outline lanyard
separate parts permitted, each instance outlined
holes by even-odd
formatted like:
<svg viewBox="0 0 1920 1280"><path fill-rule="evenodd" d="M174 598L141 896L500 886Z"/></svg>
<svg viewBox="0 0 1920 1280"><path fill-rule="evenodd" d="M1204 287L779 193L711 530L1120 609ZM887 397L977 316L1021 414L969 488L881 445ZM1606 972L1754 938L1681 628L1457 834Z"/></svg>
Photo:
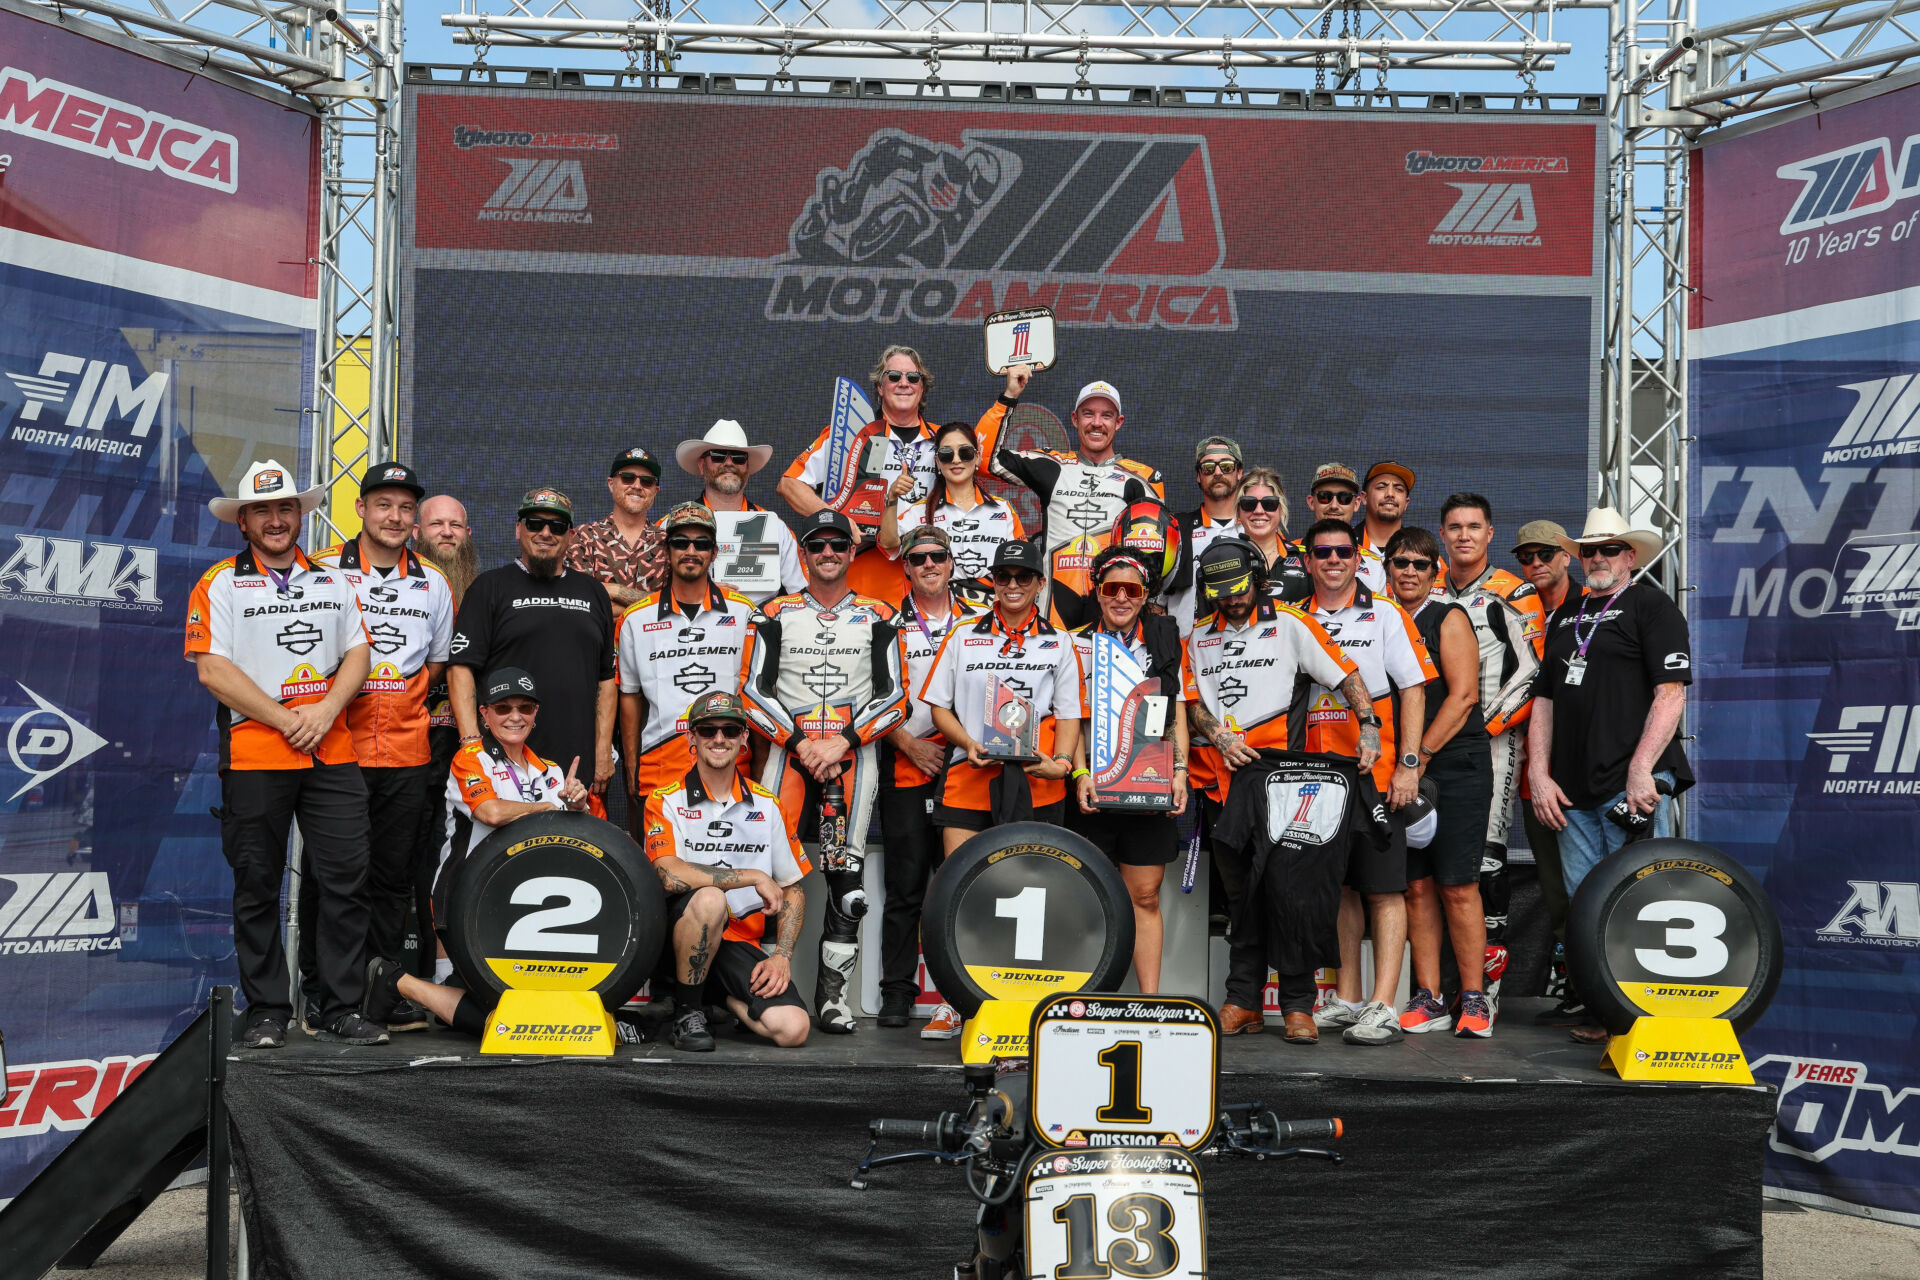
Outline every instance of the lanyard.
<svg viewBox="0 0 1920 1280"><path fill-rule="evenodd" d="M913 611L915 623L930 649L938 650L939 645L928 627L920 610L916 606ZM950 591L949 596L949 610L945 622L940 629L939 635L943 638L951 628L957 618L958 612L956 603Z"/></svg>
<svg viewBox="0 0 1920 1280"><path fill-rule="evenodd" d="M533 782L535 776L530 768L524 782L520 771L502 749L500 758L507 768L517 794L523 802L528 802L527 796L528 784ZM539 799L537 787L534 801Z"/></svg>
<svg viewBox="0 0 1920 1280"><path fill-rule="evenodd" d="M1597 614L1592 627L1582 639L1580 629L1585 617L1585 605L1590 597L1584 597L1573 624L1573 631L1577 646L1577 656L1584 661L1588 649L1608 611L1626 588L1625 584L1610 596Z"/></svg>
<svg viewBox="0 0 1920 1280"><path fill-rule="evenodd" d="M268 565L261 564L260 567L275 585L277 595L282 598L287 598L290 593L290 584L291 576L297 567L297 564L283 573Z"/></svg>

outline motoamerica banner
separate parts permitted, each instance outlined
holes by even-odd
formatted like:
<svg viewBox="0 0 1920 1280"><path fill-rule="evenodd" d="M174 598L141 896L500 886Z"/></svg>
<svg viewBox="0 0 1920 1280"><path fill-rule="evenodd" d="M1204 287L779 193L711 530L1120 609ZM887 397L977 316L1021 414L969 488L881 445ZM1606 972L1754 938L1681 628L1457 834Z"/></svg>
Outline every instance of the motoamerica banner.
<svg viewBox="0 0 1920 1280"><path fill-rule="evenodd" d="M466 499L490 556L506 549L515 497L536 480L555 482L596 508L608 457L632 442L661 451L726 416L774 447L774 475L827 424L836 376L862 383L885 344L909 343L927 355L938 382L927 404L932 420L976 419L1001 388L985 367L981 322L996 311L1048 305L1059 321L1059 362L1030 386L1009 438L1023 447L1066 447L1073 391L1097 377L1115 381L1126 399L1121 451L1165 469L1176 506L1196 506L1191 445L1210 431L1240 438L1250 461L1279 466L1294 496L1320 462L1400 459L1420 475L1410 520L1433 524L1441 497L1463 487L1488 493L1504 525L1542 515L1573 522L1586 505L1597 411L1601 129L1595 117L1231 111L655 91L549 91L445 84L409 88L402 241L402 413L422 475ZM667 499L695 487L670 466ZM772 474L749 489L771 501Z"/></svg>
<svg viewBox="0 0 1920 1280"><path fill-rule="evenodd" d="M1920 244L1920 89L1900 88L1812 114L1798 113L1714 140L1692 156L1693 228L1691 557L1697 678L1689 721L1698 786L1691 801L1695 835L1738 855L1763 878L1783 920L1786 973L1773 1008L1745 1040L1757 1076L1781 1089L1766 1178L1779 1195L1920 1224L1920 1067L1913 1032L1920 1009L1920 662Z"/></svg>
<svg viewBox="0 0 1920 1280"><path fill-rule="evenodd" d="M210 700L181 656L186 599L203 569L236 549L232 528L213 521L204 504L260 456L298 459L316 319L318 127L310 114L206 75L83 35L45 11L0 0L0 399L0 902L0 1021L9 1067L0 1113L0 1199L10 1198L196 1014L214 983L234 981L229 875L208 808L219 803Z"/></svg>

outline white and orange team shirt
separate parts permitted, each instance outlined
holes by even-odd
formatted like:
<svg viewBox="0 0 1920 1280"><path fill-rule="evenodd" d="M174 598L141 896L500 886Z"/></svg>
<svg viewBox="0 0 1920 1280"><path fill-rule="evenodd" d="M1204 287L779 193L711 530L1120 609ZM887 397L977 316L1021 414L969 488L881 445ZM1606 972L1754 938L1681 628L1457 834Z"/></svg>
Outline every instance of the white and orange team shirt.
<svg viewBox="0 0 1920 1280"><path fill-rule="evenodd" d="M1385 595L1377 595L1360 582L1351 603L1341 609L1319 610L1312 599L1304 602L1308 611L1360 671L1381 722L1381 756L1374 769L1374 781L1384 791L1388 786L1398 757L1394 690L1422 685L1439 675L1410 617ZM1359 730L1333 685L1323 681L1309 692L1307 751L1358 755Z"/></svg>
<svg viewBox="0 0 1920 1280"><path fill-rule="evenodd" d="M1184 646L1185 700L1202 704L1224 726L1241 734L1250 749L1290 749L1290 711L1309 686L1337 687L1357 668L1317 621L1301 611L1269 597L1261 597L1244 625L1234 627L1218 611L1197 625ZM1231 775L1221 764L1216 748L1196 739L1190 754L1190 781L1217 800L1225 800Z"/></svg>
<svg viewBox="0 0 1920 1280"><path fill-rule="evenodd" d="M733 773L729 792L709 797L696 768L678 782L651 791L644 805L645 852L653 862L672 856L695 865L761 870L784 889L798 883L811 871L809 860L790 837L776 795ZM764 903L756 889L745 887L725 891L729 917L722 939L757 944L765 935Z"/></svg>
<svg viewBox="0 0 1920 1280"><path fill-rule="evenodd" d="M943 491L899 515L903 547L889 555L896 560L903 559L905 542L911 530L928 523L947 532L953 559L952 580L987 581L997 548L1006 541L1024 538L1027 534L1018 512L1005 500L986 493L975 483L970 507L962 508L948 499Z"/></svg>
<svg viewBox="0 0 1920 1280"><path fill-rule="evenodd" d="M202 652L231 660L262 692L291 708L323 701L346 654L369 642L357 596L342 572L316 564L297 548L283 588L255 560L251 547L207 570L191 593L183 649L189 662ZM216 721L219 732L219 768L241 770L305 769L316 763L339 764L356 761L354 741L345 716L338 718L312 754L295 750L280 732L217 703Z"/></svg>
<svg viewBox="0 0 1920 1280"><path fill-rule="evenodd" d="M644 795L683 776L694 764L686 736L685 713L695 698L715 690L738 693L745 642L754 607L748 598L709 582L707 597L691 616L673 600L670 589L649 595L624 610L617 624L618 679L622 693L640 693L644 707L639 736L639 793Z"/></svg>
<svg viewBox="0 0 1920 1280"><path fill-rule="evenodd" d="M923 618L911 593L906 596L894 621L900 633L909 701L908 716L904 728L910 736L929 740L945 748L948 744L934 727L931 711L919 695L931 670L942 643L951 629L978 614L979 610L949 591L949 611L945 617L936 621ZM932 777L919 769L903 751L894 753L894 782L897 787L916 787L932 781Z"/></svg>
<svg viewBox="0 0 1920 1280"><path fill-rule="evenodd" d="M449 585L440 569L404 549L397 565L386 574L364 563L360 538L319 551L316 562L341 570L357 593L372 649L370 675L345 715L362 767L407 767L430 763L427 665L448 661L454 614Z"/></svg>
<svg viewBox="0 0 1920 1280"><path fill-rule="evenodd" d="M514 803L546 803L556 809L566 809L561 793L566 781L563 770L524 747L525 766L516 766L489 735L463 744L452 760L446 788L447 818L439 865L444 868L450 858L463 858L497 828L479 821L474 811L490 800L499 799Z"/></svg>
<svg viewBox="0 0 1920 1280"><path fill-rule="evenodd" d="M887 461L880 474L889 487L906 470L914 476L913 488L896 502L896 517L903 529L915 519L909 512L933 493L937 480L934 439L940 427L922 417L913 433L905 437L890 427L880 427L890 441ZM818 492L826 484L831 426L821 431L787 468L782 478L798 479ZM976 462L984 469L995 450L1006 415L1017 403L1000 396L979 419L974 428L981 452Z"/></svg>
<svg viewBox="0 0 1920 1280"><path fill-rule="evenodd" d="M1053 755L1058 719L1085 719L1079 656L1070 634L1052 625L1036 610L1021 635L1010 634L995 607L949 630L918 697L926 706L947 708L976 741L984 739L989 680L996 677L1030 701L1040 719L1035 742L1043 755ZM979 782L979 787L965 787L964 807L985 808L986 784L996 771L953 766L966 758L957 746L949 750L949 798L955 783ZM1059 802L1065 796L1064 780L1031 778L1032 803L1037 807Z"/></svg>

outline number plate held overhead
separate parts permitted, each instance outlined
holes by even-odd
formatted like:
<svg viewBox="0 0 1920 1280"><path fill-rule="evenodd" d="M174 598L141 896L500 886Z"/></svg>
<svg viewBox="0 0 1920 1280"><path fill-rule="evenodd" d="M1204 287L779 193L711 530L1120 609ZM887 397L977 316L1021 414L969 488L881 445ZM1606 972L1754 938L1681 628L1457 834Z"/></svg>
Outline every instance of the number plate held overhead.
<svg viewBox="0 0 1920 1280"><path fill-rule="evenodd" d="M1056 358L1054 313L1047 307L1035 307L992 314L985 321L986 356L989 372L1003 375L1009 367L1027 363L1037 371L1052 367Z"/></svg>
<svg viewBox="0 0 1920 1280"><path fill-rule="evenodd" d="M1218 1114L1219 1031L1216 1015L1206 1003L1191 997L1062 992L1038 1003L1029 1032L1031 1133L1046 1145L1063 1148L1112 1147L1175 1147L1197 1152L1209 1143Z"/></svg>

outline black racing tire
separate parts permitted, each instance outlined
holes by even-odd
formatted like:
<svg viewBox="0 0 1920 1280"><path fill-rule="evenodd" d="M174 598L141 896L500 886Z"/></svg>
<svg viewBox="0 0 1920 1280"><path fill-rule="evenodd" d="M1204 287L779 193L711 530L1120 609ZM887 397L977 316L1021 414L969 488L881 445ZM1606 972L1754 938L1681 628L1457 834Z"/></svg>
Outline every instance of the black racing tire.
<svg viewBox="0 0 1920 1280"><path fill-rule="evenodd" d="M972 837L942 863L929 885L922 912L922 945L928 971L944 998L969 1018L990 998L1038 998L1055 991L1112 991L1124 979L1132 959L1134 924L1131 896L1113 863L1083 836L1047 823L1028 821L991 828ZM1044 889L1038 956L1016 954L1020 917L996 914L995 901L1026 894L1031 889ZM988 975L983 983L968 966ZM993 979L999 973L1007 976L997 987Z"/></svg>
<svg viewBox="0 0 1920 1280"><path fill-rule="evenodd" d="M520 818L492 832L462 862L448 891L448 920L443 935L448 955L467 990L493 1007L509 985L487 962L491 959L512 969L522 963L610 965L591 985L609 1010L625 1004L652 973L667 935L665 893L648 859L631 837L606 821L585 813L555 811ZM516 888L537 876L587 886L597 898L592 915L577 914L583 890L531 891L514 903ZM545 914L550 921L529 929L528 917Z"/></svg>
<svg viewBox="0 0 1920 1280"><path fill-rule="evenodd" d="M1723 1017L1742 1033L1762 1016L1777 990L1783 966L1783 939L1777 914L1763 887L1736 859L1704 843L1679 839L1649 839L1630 844L1600 862L1583 881L1570 906L1567 928L1568 963L1578 993L1610 1033L1624 1034L1641 1015L1680 1012L1688 1001L1707 1001L1696 1016ZM1712 972L1701 972L1709 952L1687 942L1689 922L1675 933L1672 906L1657 907L1651 919L1640 914L1655 903L1703 903L1724 917L1724 928L1699 934L1704 946L1726 956ZM1703 993L1741 988L1740 995L1713 997ZM1674 956L1675 946L1691 955ZM1647 999L1665 995L1663 1004Z"/></svg>

